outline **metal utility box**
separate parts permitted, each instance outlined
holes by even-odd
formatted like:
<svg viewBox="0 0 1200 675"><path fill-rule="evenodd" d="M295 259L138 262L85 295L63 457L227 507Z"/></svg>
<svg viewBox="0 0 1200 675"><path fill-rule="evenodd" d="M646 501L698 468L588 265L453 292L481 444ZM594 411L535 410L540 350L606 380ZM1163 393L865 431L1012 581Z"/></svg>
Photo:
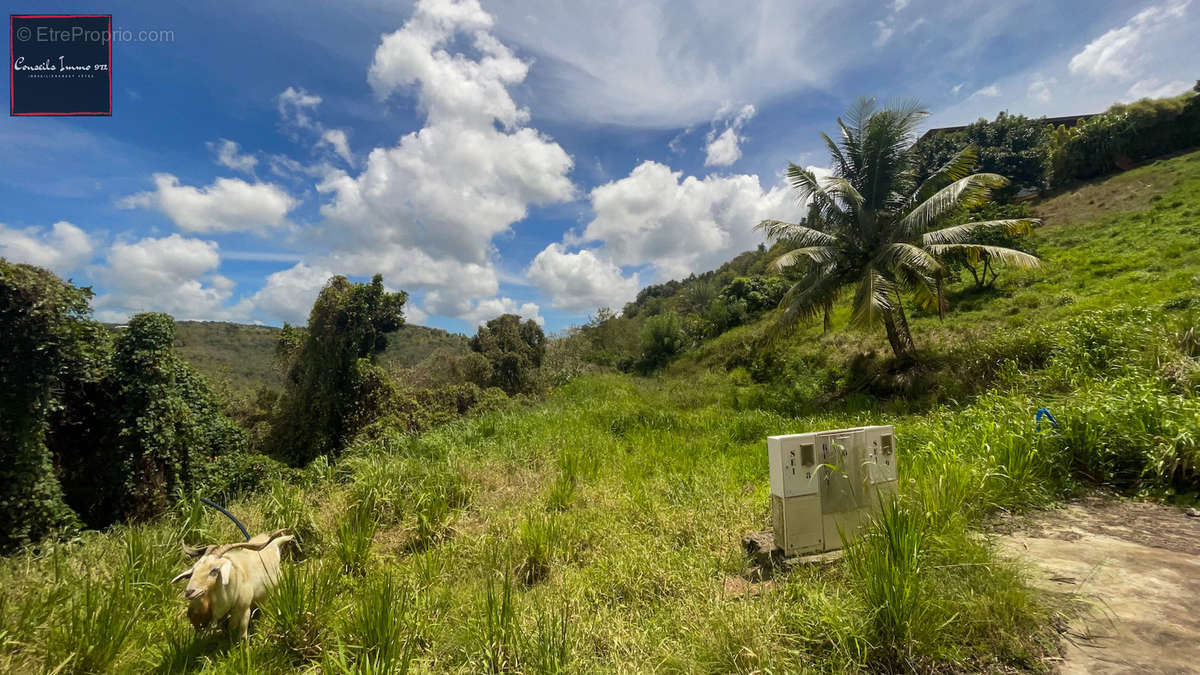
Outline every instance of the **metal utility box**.
<svg viewBox="0 0 1200 675"><path fill-rule="evenodd" d="M887 425L823 431L811 433L767 437L770 476L772 521L776 544L789 556L834 550L842 547L839 529L848 534L859 527L879 502L879 497L895 493L897 474L894 427Z"/></svg>

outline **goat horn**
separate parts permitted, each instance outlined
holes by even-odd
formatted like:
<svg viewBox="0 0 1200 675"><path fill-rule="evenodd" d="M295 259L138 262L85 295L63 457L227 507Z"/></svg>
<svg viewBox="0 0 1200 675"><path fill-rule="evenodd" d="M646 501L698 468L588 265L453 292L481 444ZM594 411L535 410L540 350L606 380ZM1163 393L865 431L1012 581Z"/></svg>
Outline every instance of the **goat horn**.
<svg viewBox="0 0 1200 675"><path fill-rule="evenodd" d="M273 541L281 535L285 530L281 529L271 533L266 541L261 543L241 542L223 545L216 549L212 554L218 557L222 556L230 551L237 549L247 549L261 551Z"/></svg>
<svg viewBox="0 0 1200 675"><path fill-rule="evenodd" d="M204 547L192 547L181 541L181 548L184 554L190 557L196 558L210 553L217 546L213 545L209 545Z"/></svg>

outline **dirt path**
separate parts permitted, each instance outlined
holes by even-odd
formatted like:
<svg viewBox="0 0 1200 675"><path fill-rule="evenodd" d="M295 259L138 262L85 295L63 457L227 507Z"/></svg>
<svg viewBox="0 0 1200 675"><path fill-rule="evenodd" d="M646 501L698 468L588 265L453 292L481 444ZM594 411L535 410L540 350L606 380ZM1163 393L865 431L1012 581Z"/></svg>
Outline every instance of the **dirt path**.
<svg viewBox="0 0 1200 675"><path fill-rule="evenodd" d="M1001 524L1000 546L1028 561L1034 570L1034 583L1041 588L1073 596L1085 609L1072 613L1063 640L1064 653L1060 668L1064 674L1131 673L1200 673L1200 518L1186 516L1180 509L1102 497L1092 497L1063 508Z"/></svg>

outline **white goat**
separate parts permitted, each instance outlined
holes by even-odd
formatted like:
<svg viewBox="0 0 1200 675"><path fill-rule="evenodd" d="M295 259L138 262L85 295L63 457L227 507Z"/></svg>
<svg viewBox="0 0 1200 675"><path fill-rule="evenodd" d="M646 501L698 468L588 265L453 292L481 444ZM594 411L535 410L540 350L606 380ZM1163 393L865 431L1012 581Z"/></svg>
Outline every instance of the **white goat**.
<svg viewBox="0 0 1200 675"><path fill-rule="evenodd" d="M194 628L199 630L229 615L231 633L238 639L246 639L252 605L260 601L275 584L280 572L280 545L295 538L278 530L271 533L258 535L246 542L196 548L182 544L184 554L198 559L191 567L174 578L171 583L184 579L189 579L184 595L189 601L188 616Z"/></svg>

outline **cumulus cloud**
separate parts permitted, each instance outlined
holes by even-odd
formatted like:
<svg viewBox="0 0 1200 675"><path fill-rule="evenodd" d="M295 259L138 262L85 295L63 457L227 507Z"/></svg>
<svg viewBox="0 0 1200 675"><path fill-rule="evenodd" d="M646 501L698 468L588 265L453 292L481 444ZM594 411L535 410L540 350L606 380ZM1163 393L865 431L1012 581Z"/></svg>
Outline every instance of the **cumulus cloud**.
<svg viewBox="0 0 1200 675"><path fill-rule="evenodd" d="M91 238L85 231L66 221L60 221L47 228L12 229L0 223L0 256L13 262L24 263L44 267L63 277L90 260L95 246Z"/></svg>
<svg viewBox="0 0 1200 675"><path fill-rule="evenodd" d="M634 169L628 177L596 187L589 193L595 217L586 227L580 240L603 242L602 251L612 263L621 266L652 265L660 278L680 277L717 266L732 255L754 247L763 240L752 228L764 218L796 219L800 214L787 189L780 185L764 192L757 177L752 175L710 176L702 179L673 171L668 166L647 160Z"/></svg>
<svg viewBox="0 0 1200 675"><path fill-rule="evenodd" d="M1088 44L1070 60L1068 67L1072 74L1083 75L1096 79L1127 79L1136 72L1143 50L1138 46L1148 37L1184 17L1191 0L1171 0L1160 5L1152 6L1138 13L1122 26L1108 31Z"/></svg>
<svg viewBox="0 0 1200 675"><path fill-rule="evenodd" d="M381 271L390 282L427 289L425 308L436 313L472 319L479 313L479 298L498 293L493 240L526 216L530 206L569 201L576 193L568 174L574 163L561 146L526 124L530 113L517 105L507 89L524 81L529 66L488 32L493 21L476 0L422 0L402 28L381 38L368 73L368 82L381 100L411 88L427 118L423 128L402 137L396 146L372 149L360 174L332 170L317 187L327 201L320 207L331 252L321 264L352 274L365 275Z"/></svg>
<svg viewBox="0 0 1200 675"><path fill-rule="evenodd" d="M1173 80L1165 83L1157 78L1148 78L1137 82L1131 86L1126 95L1126 100L1136 100L1144 98L1161 98L1171 96L1176 96L1191 88L1194 84L1181 80Z"/></svg>
<svg viewBox="0 0 1200 675"><path fill-rule="evenodd" d="M317 108L323 102L323 98L302 88L289 86L277 96L277 109L284 127L297 142L304 138L314 139L312 147L315 151L327 151L329 160L336 156L350 166L355 166L354 156L350 150L347 133L344 129L328 128L317 118ZM278 174L289 176L299 174L319 175L327 172L328 168L323 165L308 167L283 156L277 156L272 159L272 170Z"/></svg>
<svg viewBox="0 0 1200 675"><path fill-rule="evenodd" d="M313 304L322 287L335 274L326 268L314 267L301 263L289 268L269 275L261 289L251 296L250 302L257 312L274 319L304 325Z"/></svg>
<svg viewBox="0 0 1200 675"><path fill-rule="evenodd" d="M717 122L709 133L707 139L705 166L728 166L737 161L741 156L740 143L745 139L740 134L741 130L750 119L757 113L754 105L746 104L735 115L725 120L725 129L717 135Z"/></svg>
<svg viewBox="0 0 1200 675"><path fill-rule="evenodd" d="M602 307L617 308L634 299L639 288L639 279L636 273L626 278L617 265L597 255L594 251L586 249L570 254L562 244L552 243L536 256L527 270L527 276L550 301L554 308L572 311L589 311Z"/></svg>
<svg viewBox="0 0 1200 675"><path fill-rule="evenodd" d="M251 183L235 178L218 178L209 186L200 188L181 184L176 176L166 173L156 173L153 178L156 189L122 198L117 204L120 208L154 208L164 213L181 229L192 232L210 233L244 231L261 233L285 224L287 213L297 205L297 201L278 185L258 182Z"/></svg>
<svg viewBox="0 0 1200 675"><path fill-rule="evenodd" d="M135 313L147 311L165 311L178 319L240 319L246 317L242 308L230 308L225 305L232 295L235 282L215 272L221 263L217 243L173 234L162 238L144 238L134 243L120 242L111 245L98 276L106 291L95 300L96 315L103 320L120 321Z"/></svg>
<svg viewBox="0 0 1200 675"><path fill-rule="evenodd" d="M210 151L214 153L216 163L236 171L252 175L258 160L253 155L241 154L238 143L223 138L215 142L210 142L206 144Z"/></svg>
<svg viewBox="0 0 1200 675"><path fill-rule="evenodd" d="M540 325L544 325L544 320L540 315L540 308L535 302L520 302L508 297L498 297L479 300L464 300L454 294L449 294L443 289L435 289L426 294L424 301L425 309L436 314L461 318L475 325L480 325L503 314L515 314L525 319L531 319Z"/></svg>

